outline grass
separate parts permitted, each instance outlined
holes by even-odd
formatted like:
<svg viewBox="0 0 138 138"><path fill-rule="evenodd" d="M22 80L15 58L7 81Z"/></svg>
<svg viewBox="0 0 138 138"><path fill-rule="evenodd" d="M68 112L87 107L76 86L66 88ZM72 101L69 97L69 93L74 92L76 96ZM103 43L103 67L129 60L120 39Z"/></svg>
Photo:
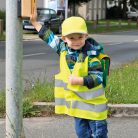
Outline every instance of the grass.
<svg viewBox="0 0 138 138"><path fill-rule="evenodd" d="M23 116L25 117L40 116L42 115L42 112L38 109L33 107L33 102L53 102L54 100L54 86L53 82L43 81L42 83L38 78L33 85L33 87L32 88L27 90L24 92L23 105ZM52 110L51 112L53 112Z"/></svg>
<svg viewBox="0 0 138 138"><path fill-rule="evenodd" d="M138 60L136 60L132 62L121 66L119 68L111 70L110 77L109 77L106 89L106 95L109 101L109 103L116 104L121 104L119 103L128 104L138 104L138 99L137 101L138 93L138 86L137 88L138 80ZM25 90L23 100L23 115L24 117L41 116L40 110L34 108L32 103L37 101L42 102L53 102L54 100L54 84L55 83L46 81L42 82L38 79L35 83L33 87L31 86L27 89ZM0 117L3 117L5 114L5 94L4 92L0 92Z"/></svg>
<svg viewBox="0 0 138 138"><path fill-rule="evenodd" d="M138 93L138 85L137 87L138 81L138 61L131 62L133 63L123 65L117 69L111 71L111 73L108 81L108 85L106 89L106 93L109 100L109 103L118 104L122 104L120 103L127 104L138 104L138 99L137 101Z"/></svg>
<svg viewBox="0 0 138 138"><path fill-rule="evenodd" d="M111 20L109 21L110 23L109 27L106 26L106 20L101 20L100 22L99 20L97 27L94 27L94 23L93 21L89 21L85 22L87 23L88 30L90 34L93 33L100 33L109 32L122 31L133 30L131 29L136 30L138 29L138 25L137 25L136 21L132 21L131 24L128 24L128 21L121 21L121 26L119 26L119 20Z"/></svg>
<svg viewBox="0 0 138 138"><path fill-rule="evenodd" d="M109 21L109 22L111 26L116 25L117 27L120 21L122 25L128 25L128 20L121 20L117 19L119 20L101 20L98 22L98 25L106 25L106 22ZM136 21L131 21L131 25L136 25Z"/></svg>
<svg viewBox="0 0 138 138"><path fill-rule="evenodd" d="M3 117L5 114L5 94L3 90L1 93L0 91L0 117Z"/></svg>
<svg viewBox="0 0 138 138"><path fill-rule="evenodd" d="M5 39L5 35L3 34L1 35L0 36L0 41L4 41Z"/></svg>
<svg viewBox="0 0 138 138"><path fill-rule="evenodd" d="M36 81L32 89L29 90L24 93L24 98L29 98L31 101L36 102L40 102L38 101L43 102L50 102L54 101L54 86L53 82L50 82L46 81L42 82L39 80L37 81Z"/></svg>

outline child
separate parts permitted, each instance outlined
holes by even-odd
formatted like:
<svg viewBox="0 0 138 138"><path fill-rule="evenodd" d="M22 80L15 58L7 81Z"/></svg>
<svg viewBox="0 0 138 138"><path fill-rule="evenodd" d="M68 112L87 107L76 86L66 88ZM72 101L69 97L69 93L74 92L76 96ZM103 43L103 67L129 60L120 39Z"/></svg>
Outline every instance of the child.
<svg viewBox="0 0 138 138"><path fill-rule="evenodd" d="M75 128L78 138L107 138L107 124L106 120L107 116L107 100L105 96L104 90L103 71L102 66L100 61L97 57L102 50L102 48L96 41L91 38L87 38L88 34L86 24L83 18L79 17L72 17L65 19L62 25L62 34L61 38L53 34L53 32L49 29L42 25L37 22L36 17L37 17L36 12L29 18L31 22L38 32L41 39L43 40L59 54L60 58L60 73L55 76L55 112L59 114L66 114L74 117L75 121Z"/></svg>

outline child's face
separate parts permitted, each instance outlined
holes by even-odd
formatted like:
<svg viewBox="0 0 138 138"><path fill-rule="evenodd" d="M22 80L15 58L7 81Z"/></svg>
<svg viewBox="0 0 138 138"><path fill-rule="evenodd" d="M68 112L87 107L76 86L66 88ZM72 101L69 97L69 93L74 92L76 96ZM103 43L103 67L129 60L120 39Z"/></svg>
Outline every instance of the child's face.
<svg viewBox="0 0 138 138"><path fill-rule="evenodd" d="M63 41L67 43L69 45L67 46L75 50L81 49L85 44L85 39L86 41L87 35L86 34L82 34L74 33L75 34L70 34L66 36L64 36L62 37Z"/></svg>

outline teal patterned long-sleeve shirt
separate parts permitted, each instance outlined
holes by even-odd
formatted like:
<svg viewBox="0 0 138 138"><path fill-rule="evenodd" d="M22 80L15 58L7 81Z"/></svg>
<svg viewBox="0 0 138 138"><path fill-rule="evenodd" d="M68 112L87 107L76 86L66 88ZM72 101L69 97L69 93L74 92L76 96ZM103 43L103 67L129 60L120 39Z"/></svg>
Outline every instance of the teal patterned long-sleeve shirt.
<svg viewBox="0 0 138 138"><path fill-rule="evenodd" d="M72 49L68 47L66 43L59 37L53 34L53 32L45 27L46 26L42 26L42 27L39 32L39 37L48 44L51 48L55 50L55 51L60 57L60 53L64 51L66 51L67 52L66 57L66 59L69 69L72 71L76 62L81 60L82 62L83 58L84 58L91 53L88 59L88 76L85 76L84 79L84 85L88 87L88 88L92 88L97 86L103 82L103 77L102 66L99 60L99 63L98 61L92 62L92 58L96 56L102 49L102 48L94 39L90 38L87 39L84 46L81 49L77 50Z"/></svg>

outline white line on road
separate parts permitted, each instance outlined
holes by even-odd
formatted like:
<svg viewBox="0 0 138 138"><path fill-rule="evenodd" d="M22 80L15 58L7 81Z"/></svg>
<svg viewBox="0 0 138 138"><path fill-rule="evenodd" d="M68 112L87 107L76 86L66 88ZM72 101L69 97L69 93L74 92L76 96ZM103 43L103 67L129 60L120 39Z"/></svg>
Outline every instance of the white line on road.
<svg viewBox="0 0 138 138"><path fill-rule="evenodd" d="M23 41L40 41L42 39L37 38L39 39L23 39Z"/></svg>
<svg viewBox="0 0 138 138"><path fill-rule="evenodd" d="M24 57L36 56L40 55L44 55L46 53L34 53L36 54L32 54L24 55Z"/></svg>
<svg viewBox="0 0 138 138"><path fill-rule="evenodd" d="M120 43L116 43L106 44L109 45L117 45L122 44L122 42Z"/></svg>
<svg viewBox="0 0 138 138"><path fill-rule="evenodd" d="M134 42L138 42L138 40L134 40Z"/></svg>

